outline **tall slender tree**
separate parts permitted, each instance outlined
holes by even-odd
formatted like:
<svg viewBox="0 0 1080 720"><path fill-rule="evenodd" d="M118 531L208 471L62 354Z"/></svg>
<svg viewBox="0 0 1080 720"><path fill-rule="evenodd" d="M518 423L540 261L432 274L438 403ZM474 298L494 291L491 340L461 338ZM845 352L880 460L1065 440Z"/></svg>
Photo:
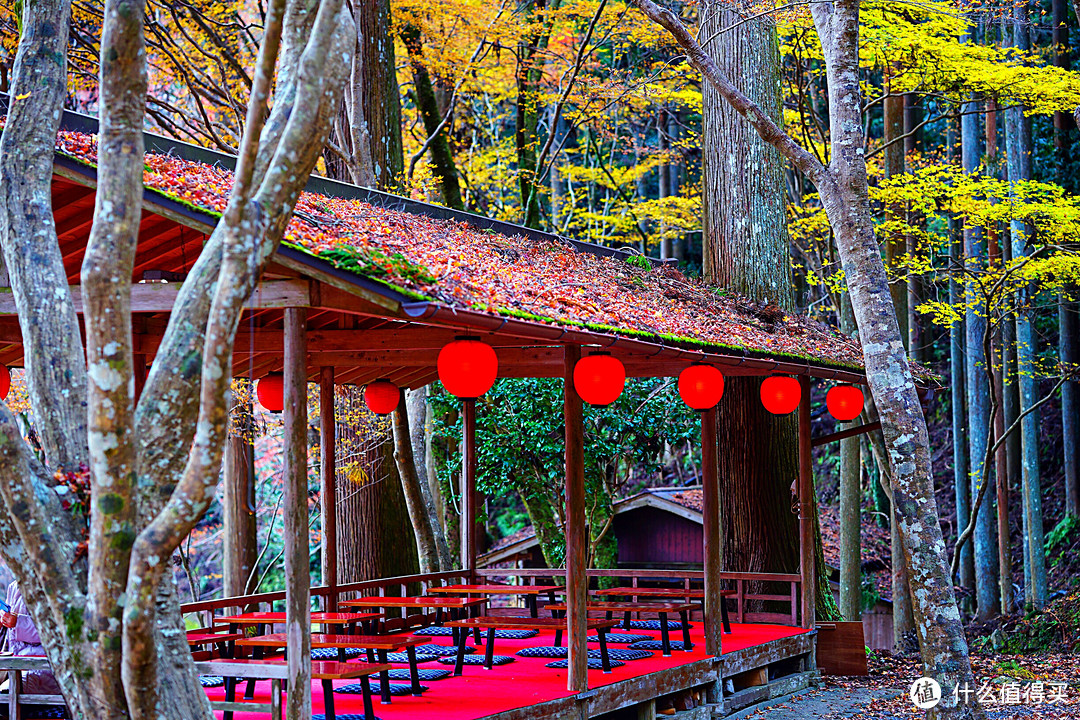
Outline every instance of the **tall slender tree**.
<svg viewBox="0 0 1080 720"><path fill-rule="evenodd" d="M787 311L795 310L785 211L784 158L775 148L762 140L712 86L703 86L703 147L711 150L703 155L703 264L705 276L711 281ZM719 424L718 443L721 508L740 508L740 512L723 512L723 559L727 570L739 571L792 572L798 567L798 524L787 506L774 498L789 496L792 480L797 474L797 427L795 417L774 417L760 405L760 379L731 377L725 386L724 415L730 421ZM702 4L702 37L712 37L707 50L724 73L740 79L743 91L779 123L782 105L780 56L775 22L769 15L754 17L751 8L714 0ZM834 619L838 613L830 594L820 609L821 616ZM826 576L819 586L829 588Z"/></svg>
<svg viewBox="0 0 1080 720"><path fill-rule="evenodd" d="M1021 437L1022 491L1024 530L1023 552L1027 578L1026 599L1029 606L1039 610L1046 605L1047 593L1043 524L1041 478L1038 453L1039 445L1038 410L1033 410L1021 419ZM1032 324L1029 291L1025 289L1019 294L1015 318L1019 411L1024 413L1033 408L1038 399L1036 356L1038 340ZM1032 153L1031 120L1025 116L1023 105L1014 105L1006 110L1006 147L1009 184L1032 179ZM1024 52L1030 50L1030 30L1026 5L1020 3L1012 10L1011 36L1012 46ZM1032 230L1023 221L1013 220L1010 225L1012 255L1015 260L1028 256L1031 251L1028 241Z"/></svg>
<svg viewBox="0 0 1080 720"><path fill-rule="evenodd" d="M987 319L977 311L978 303L971 303L965 317L967 358L965 372L968 417L967 426L968 452L970 467L970 497L975 498L982 484L988 481L989 468L983 467L989 422L989 360L982 351ZM996 614L996 567L992 530L992 502L984 502L978 510L973 546L974 584L967 587L974 591L977 613L984 619ZM979 103L972 97L961 106L961 161L965 173L979 172L982 154ZM986 240L980 228L965 226L963 231L965 263L968 272L966 293L973 298L979 296L975 278L986 265ZM967 42L975 42L974 35L969 32ZM958 524L965 527L968 520L965 516Z"/></svg>
<svg viewBox="0 0 1080 720"><path fill-rule="evenodd" d="M928 434L915 383L899 330L870 213L859 66L859 0L841 0L811 4L810 11L823 52L829 98L831 162L826 166L798 143L725 75L674 13L649 0L631 0L632 4L669 31L687 54L688 60L763 139L777 149L816 186L842 260L863 349L868 382L881 414L883 433L893 472L891 480L894 504L905 552L924 670L943 686L943 698L932 714L952 718L981 718L983 714L977 702L965 702L952 695L952 690L974 682L968 648L945 557L945 548L934 499Z"/></svg>

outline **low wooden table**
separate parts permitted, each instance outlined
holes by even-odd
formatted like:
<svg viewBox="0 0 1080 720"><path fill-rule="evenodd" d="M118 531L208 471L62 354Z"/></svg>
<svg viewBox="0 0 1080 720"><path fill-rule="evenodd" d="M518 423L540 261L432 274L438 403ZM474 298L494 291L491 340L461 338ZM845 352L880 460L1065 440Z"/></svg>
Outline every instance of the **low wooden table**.
<svg viewBox="0 0 1080 720"><path fill-rule="evenodd" d="M488 602L488 598L450 597L404 597L372 596L338 602L340 607L372 608L407 608L434 609L436 613L435 624L442 624L442 613L447 610L453 612L470 611L477 610ZM460 619L455 616L451 619Z"/></svg>
<svg viewBox="0 0 1080 720"><path fill-rule="evenodd" d="M550 602L555 602L555 592L563 589L559 586L523 585L509 585L489 584L487 585L452 585L428 588L428 593L445 594L488 595L519 595L525 597L526 604L532 618L538 618L537 596L541 594L547 594Z"/></svg>
<svg viewBox="0 0 1080 720"><path fill-rule="evenodd" d="M623 624L625 629L630 630L631 614L636 613L656 614L659 618L661 632L662 652L664 656L671 656L671 649L668 624L668 614L675 613L679 614L682 627L683 649L688 652L691 648L689 628L689 613L700 606L692 603L644 603L622 602L587 602L586 611L605 612L607 619L611 619L615 612L622 612L624 617ZM565 603L547 606L552 613L552 617L565 617L566 608Z"/></svg>
<svg viewBox="0 0 1080 720"><path fill-rule="evenodd" d="M311 616L311 623L316 625L333 626L344 626L348 634L355 634L356 627L359 623L365 633L370 633L372 621L377 620L384 616L380 613L313 612ZM266 625L280 624L286 622L286 612L253 612L232 616L215 617L213 621L215 625L228 625L230 633L237 633L241 625L253 625L257 627L257 634L264 634Z"/></svg>
<svg viewBox="0 0 1080 720"><path fill-rule="evenodd" d="M555 645L561 648L562 634L566 629L566 619L547 618L475 617L446 623L445 626L458 629L457 650L454 674L461 675L463 670L466 641L470 630L487 629L484 667L490 670L493 666L495 629L556 630ZM596 630L599 639L603 672L610 674L611 670L606 639L606 634L618 621L607 619L587 619L585 631Z"/></svg>
<svg viewBox="0 0 1080 720"><path fill-rule="evenodd" d="M351 663L332 661L313 661L311 671L312 679L321 681L324 697L324 711L326 720L336 720L332 680L359 679L362 687L365 718L374 718L369 676L377 673L384 674L392 667L387 664L361 663ZM221 675L225 680L226 703L231 705L242 711L245 704L235 703L236 677L251 677L248 668L287 667L285 662L264 660L242 659L238 660L217 661L216 674ZM225 712L225 720L231 720L232 710ZM266 670L254 669L255 676ZM280 687L274 687L271 692L280 692ZM229 675L235 673L244 672L244 675Z"/></svg>
<svg viewBox="0 0 1080 720"><path fill-rule="evenodd" d="M412 694L419 697L422 693L419 678L415 647L430 641L425 638L418 638L401 635L351 635L313 634L311 638L311 648L334 648L338 650L338 662L345 662L345 648L366 648L369 662L374 663L377 651L379 664L387 664L387 652L404 649L408 655ZM287 648L288 642L285 633L277 633L238 640L236 645L257 648ZM391 702L388 671L380 672L381 702L385 704Z"/></svg>
<svg viewBox="0 0 1080 720"><path fill-rule="evenodd" d="M600 597L636 597L678 600L704 600L705 594L704 589L668 588L620 587L618 588L610 588L593 591L594 595ZM730 622L725 602L720 603L721 616L724 633L731 633ZM735 591L724 589L721 593L722 598L732 597L736 595Z"/></svg>

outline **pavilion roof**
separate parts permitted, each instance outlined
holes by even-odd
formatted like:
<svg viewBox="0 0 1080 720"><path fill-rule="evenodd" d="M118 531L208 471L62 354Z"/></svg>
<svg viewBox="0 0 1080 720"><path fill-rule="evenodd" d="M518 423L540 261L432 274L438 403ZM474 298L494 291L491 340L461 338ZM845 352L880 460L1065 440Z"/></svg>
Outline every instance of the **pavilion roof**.
<svg viewBox="0 0 1080 720"><path fill-rule="evenodd" d="M398 299L624 337L710 353L774 359L810 366L861 372L862 354L858 344L825 324L687 277L671 266L630 254L319 178L312 178L286 231L282 252L335 268L339 272ZM232 157L148 135L144 180L148 195L170 200L211 227L223 211L232 182ZM57 139L57 158L92 168L96 162L96 136L84 121L85 130L63 129Z"/></svg>

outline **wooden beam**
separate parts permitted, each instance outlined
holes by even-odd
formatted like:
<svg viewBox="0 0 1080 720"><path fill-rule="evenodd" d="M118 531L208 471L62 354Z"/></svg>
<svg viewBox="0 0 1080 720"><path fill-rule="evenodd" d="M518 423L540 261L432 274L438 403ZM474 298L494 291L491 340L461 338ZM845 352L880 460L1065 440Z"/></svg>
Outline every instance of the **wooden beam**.
<svg viewBox="0 0 1080 720"><path fill-rule="evenodd" d="M815 622L816 594L815 540L813 535L812 516L813 509L810 503L815 502L812 472L811 403L811 388L810 377L800 375L802 398L798 410L798 446L799 450L798 479L798 497L800 540L801 612L801 623L803 627L812 628Z"/></svg>
<svg viewBox="0 0 1080 720"><path fill-rule="evenodd" d="M310 300L309 283L305 280L274 280L261 283L251 297L250 307L269 308L302 307L308 305ZM180 283L133 283L131 287L131 312L138 313L171 312L177 296L181 287ZM0 315L17 315L13 292L10 287L0 287ZM82 312L81 287L77 285L69 286L77 314Z"/></svg>
<svg viewBox="0 0 1080 720"><path fill-rule="evenodd" d="M713 407L701 414L702 470L702 512L704 551L704 630L706 653L715 656L720 656L722 638L721 605L724 601L722 594L721 566L722 566L717 454L717 408Z"/></svg>
<svg viewBox="0 0 1080 720"><path fill-rule="evenodd" d="M461 554L463 566L471 578L476 568L477 550L476 528L477 510L476 478L475 399L463 399L463 458L461 496L462 500L461 537Z"/></svg>
<svg viewBox="0 0 1080 720"><path fill-rule="evenodd" d="M829 434L812 439L812 446L815 447L881 429L881 425L880 421L875 421Z"/></svg>
<svg viewBox="0 0 1080 720"><path fill-rule="evenodd" d="M583 415L582 401L574 386L573 369L580 357L580 347L567 345L564 349L564 383L566 542L565 556L566 574L566 611L568 646L568 690L572 692L584 692L588 686L587 670L588 650L586 633L588 580L587 575L587 537L585 501Z"/></svg>
<svg viewBox="0 0 1080 720"><path fill-rule="evenodd" d="M337 612L338 558L337 546L336 489L336 425L335 402L335 367L321 367L319 377L320 419L320 464L322 519L322 566L323 584L331 589L327 597L326 610L330 612Z"/></svg>
<svg viewBox="0 0 1080 720"><path fill-rule="evenodd" d="M286 717L296 720L311 720L311 644L307 448L307 383L305 338L307 309L302 308L287 308L285 314L284 405L283 480L284 553L286 598L287 663L289 671Z"/></svg>

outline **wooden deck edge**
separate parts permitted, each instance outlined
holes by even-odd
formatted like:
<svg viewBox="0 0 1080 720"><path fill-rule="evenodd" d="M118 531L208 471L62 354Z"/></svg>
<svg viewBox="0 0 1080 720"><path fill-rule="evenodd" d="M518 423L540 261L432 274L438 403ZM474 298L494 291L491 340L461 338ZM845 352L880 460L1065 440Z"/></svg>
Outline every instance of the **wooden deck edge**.
<svg viewBox="0 0 1080 720"><path fill-rule="evenodd" d="M723 709L716 706L713 717L728 720L742 720L753 715L759 711L774 705L786 702L792 698L805 692L819 681L820 677L816 671L808 671L786 677L758 688L749 688L726 698Z"/></svg>
<svg viewBox="0 0 1080 720"><path fill-rule="evenodd" d="M715 696L717 687L725 685L722 681L744 673L772 669L781 673L759 687L752 687L725 698L724 702L710 705L712 717L721 717L727 712L752 704L769 702L802 690L818 680L815 658L816 632L810 632L727 653L718 660L709 658L588 690L584 693L489 715L478 720L583 720L637 705L668 695L705 686L713 686L709 694ZM729 702L733 699L747 701L735 707Z"/></svg>
<svg viewBox="0 0 1080 720"><path fill-rule="evenodd" d="M723 677L728 677L768 665L778 661L804 655L809 656L814 653L816 646L816 631L779 639L724 654L721 659ZM810 665L807 669L813 669L815 665Z"/></svg>
<svg viewBox="0 0 1080 720"><path fill-rule="evenodd" d="M555 720L579 720L600 715L636 705L657 697L718 682L718 663L710 658L594 688L577 695L489 715L479 720L531 720L539 718Z"/></svg>

